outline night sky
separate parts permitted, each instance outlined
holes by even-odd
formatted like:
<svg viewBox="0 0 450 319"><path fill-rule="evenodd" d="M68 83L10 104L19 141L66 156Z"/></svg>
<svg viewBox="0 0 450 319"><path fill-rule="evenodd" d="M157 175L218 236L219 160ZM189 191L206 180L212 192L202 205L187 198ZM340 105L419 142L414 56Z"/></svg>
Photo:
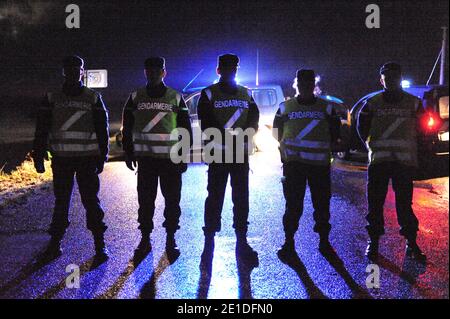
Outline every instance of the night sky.
<svg viewBox="0 0 450 319"><path fill-rule="evenodd" d="M85 58L87 68L107 68L109 73L109 88L100 91L113 107L122 105L130 91L145 82L142 70L143 60L150 55L165 56L168 74L165 82L180 91L201 69L205 70L192 86L209 85L215 78L216 56L231 51L241 56L241 67L239 76L243 83L255 83L256 49L260 51L260 84L274 83L282 85L286 95L293 95L291 84L297 68L306 67L315 69L322 77L322 88L328 93L342 98L350 105L363 95L378 88L378 70L383 61L397 60L403 65L405 77L418 84L426 82L440 48L442 36L440 26L448 26L449 10L447 1L195 1L75 1L50 2L40 1L0 1L1 70L0 83L1 95L28 96L42 96L48 88L58 86L61 81L60 61L64 55L76 53ZM81 12L81 29L67 29L65 25L65 6L71 3L79 4ZM377 2L381 9L381 29L366 29L366 5Z"/></svg>

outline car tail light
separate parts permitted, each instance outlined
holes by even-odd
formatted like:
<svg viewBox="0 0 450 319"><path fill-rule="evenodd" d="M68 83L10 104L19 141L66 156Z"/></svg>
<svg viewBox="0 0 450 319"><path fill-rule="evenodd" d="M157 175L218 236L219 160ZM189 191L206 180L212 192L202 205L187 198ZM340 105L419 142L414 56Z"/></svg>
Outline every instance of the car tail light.
<svg viewBox="0 0 450 319"><path fill-rule="evenodd" d="M422 119L422 129L427 133L434 133L438 131L441 125L441 121L437 113L431 112L429 112L425 114L425 115Z"/></svg>

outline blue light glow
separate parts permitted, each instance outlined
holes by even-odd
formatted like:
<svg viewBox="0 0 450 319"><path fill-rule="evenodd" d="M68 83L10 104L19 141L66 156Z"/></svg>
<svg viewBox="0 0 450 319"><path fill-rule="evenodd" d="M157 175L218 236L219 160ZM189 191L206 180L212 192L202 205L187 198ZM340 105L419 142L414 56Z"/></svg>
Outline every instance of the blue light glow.
<svg viewBox="0 0 450 319"><path fill-rule="evenodd" d="M240 79L236 76L235 79L235 81L238 85L240 83ZM220 78L216 78L213 83L214 84L218 83L219 79Z"/></svg>
<svg viewBox="0 0 450 319"><path fill-rule="evenodd" d="M320 97L329 101L334 102L339 104L343 104L343 100L340 99L336 97L328 95L319 95Z"/></svg>

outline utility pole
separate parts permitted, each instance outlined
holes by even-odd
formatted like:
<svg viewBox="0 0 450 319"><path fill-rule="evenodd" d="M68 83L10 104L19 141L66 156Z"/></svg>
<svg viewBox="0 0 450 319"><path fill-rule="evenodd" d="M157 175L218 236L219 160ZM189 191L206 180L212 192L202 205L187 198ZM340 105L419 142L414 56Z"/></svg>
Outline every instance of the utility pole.
<svg viewBox="0 0 450 319"><path fill-rule="evenodd" d="M447 38L447 27L442 27L443 32L443 36L441 52L441 56L440 73L439 83L440 85L444 85L445 81L445 68L446 58Z"/></svg>

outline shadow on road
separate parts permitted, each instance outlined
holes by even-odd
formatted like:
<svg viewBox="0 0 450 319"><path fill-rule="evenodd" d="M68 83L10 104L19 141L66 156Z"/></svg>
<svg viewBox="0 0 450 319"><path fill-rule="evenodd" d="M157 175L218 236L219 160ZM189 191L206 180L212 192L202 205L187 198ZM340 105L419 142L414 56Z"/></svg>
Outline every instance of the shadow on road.
<svg viewBox="0 0 450 319"><path fill-rule="evenodd" d="M144 284L140 292L139 297L139 298L144 299L155 299L157 290L156 285L157 282L159 278L162 274L168 267L171 264L169 260L166 252L164 252L164 253L161 257L156 268L153 272L149 281Z"/></svg>
<svg viewBox="0 0 450 319"><path fill-rule="evenodd" d="M53 286L48 289L43 293L36 298L38 299L51 299L55 297L58 293L66 288L66 278L64 278L57 284ZM84 274L85 274L90 271L91 271L91 267L95 257L91 257L90 259L86 261L79 267L80 273L80 278L82 278Z"/></svg>
<svg viewBox="0 0 450 319"><path fill-rule="evenodd" d="M236 247L236 256L238 275L238 289L239 299L253 299L251 285L251 274L252 270L258 267L258 263L250 262L247 257Z"/></svg>
<svg viewBox="0 0 450 319"><path fill-rule="evenodd" d="M152 265L153 257L152 252L145 252L139 249L136 249L133 256L129 261L126 268L122 272L119 276L115 283L110 287L102 294L96 297L96 299L116 299L119 293L122 289L128 279L143 260L149 256Z"/></svg>
<svg viewBox="0 0 450 319"><path fill-rule="evenodd" d="M283 262L294 270L297 274L299 278L302 282L307 294L309 299L329 299L316 285L308 273L306 268L304 264L301 260L297 253L288 260Z"/></svg>
<svg viewBox="0 0 450 319"><path fill-rule="evenodd" d="M352 293L352 299L373 299L370 293L363 288L355 281L346 268L341 258L337 254L334 250L324 254L325 258L341 277L350 289Z"/></svg>
<svg viewBox="0 0 450 319"><path fill-rule="evenodd" d="M416 288L420 295L426 298L431 299L438 298L438 296L433 295L432 292L422 288L417 285L417 279L420 275L425 273L427 268L426 264L419 263L406 257L404 259L402 269L390 260L385 257L380 255L378 261L378 265L399 277L398 297L402 299L408 299L413 297L413 289Z"/></svg>
<svg viewBox="0 0 450 319"><path fill-rule="evenodd" d="M22 268L17 276L6 283L4 286L0 287L0 294L4 295L3 294L12 288L18 285L23 281L47 265L51 264L55 260L48 260L41 252L38 256L31 261Z"/></svg>
<svg viewBox="0 0 450 319"><path fill-rule="evenodd" d="M212 264L214 253L214 242L207 244L206 242L201 256L200 269L200 277L198 286L197 291L197 299L207 299L208 294L211 281L212 271Z"/></svg>
<svg viewBox="0 0 450 319"><path fill-rule="evenodd" d="M252 270L259 266L259 261L251 260L246 252L241 249L240 250L237 245L235 252L238 275L238 299L253 299L251 287L251 274ZM197 290L197 299L207 299L211 282L212 270L212 265L214 254L214 242L206 242L201 256L200 267L200 277Z"/></svg>
<svg viewBox="0 0 450 319"><path fill-rule="evenodd" d="M434 299L439 298L439 296L435 296L417 286L417 279L420 275L425 273L427 268L426 264L418 263L414 261L409 258L405 258L403 262L402 272L409 274L409 281L404 280L400 277L398 288L398 293L397 297L401 299L407 299L413 297L413 292L415 286L421 295L430 298Z"/></svg>

